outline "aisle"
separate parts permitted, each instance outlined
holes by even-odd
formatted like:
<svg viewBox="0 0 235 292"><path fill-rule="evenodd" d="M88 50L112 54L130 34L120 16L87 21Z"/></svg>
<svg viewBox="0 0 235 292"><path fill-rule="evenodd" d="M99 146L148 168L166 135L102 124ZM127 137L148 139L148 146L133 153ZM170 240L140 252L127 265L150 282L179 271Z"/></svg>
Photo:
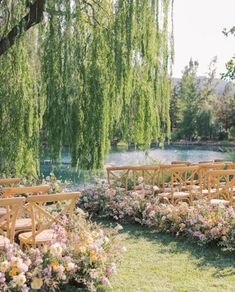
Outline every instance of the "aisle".
<svg viewBox="0 0 235 292"><path fill-rule="evenodd" d="M113 292L156 292L175 291L179 292L208 291L208 292L235 291L235 254L219 251L215 248L207 248L195 246L195 245L181 240L177 240L169 235L161 235L147 229L138 225L124 226L123 237L127 251L123 260L118 266L118 273L112 277L111 282L113 289L99 289L98 291Z"/></svg>

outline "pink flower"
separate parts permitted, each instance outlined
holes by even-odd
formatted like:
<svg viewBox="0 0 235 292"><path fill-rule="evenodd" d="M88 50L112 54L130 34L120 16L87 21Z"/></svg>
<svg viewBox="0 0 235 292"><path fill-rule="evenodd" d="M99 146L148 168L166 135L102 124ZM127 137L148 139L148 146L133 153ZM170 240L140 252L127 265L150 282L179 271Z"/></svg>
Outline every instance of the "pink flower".
<svg viewBox="0 0 235 292"><path fill-rule="evenodd" d="M103 276L103 278L102 276L100 280L103 285L108 286L110 287L111 285L109 279L107 277Z"/></svg>
<svg viewBox="0 0 235 292"><path fill-rule="evenodd" d="M0 283L2 284L6 281L5 274L1 272L0 273Z"/></svg>
<svg viewBox="0 0 235 292"><path fill-rule="evenodd" d="M215 237L219 235L220 233L220 231L218 227L213 227L215 228L212 228L210 232L211 232L212 237Z"/></svg>
<svg viewBox="0 0 235 292"><path fill-rule="evenodd" d="M109 276L116 272L116 265L113 261L106 269L106 272L108 276Z"/></svg>

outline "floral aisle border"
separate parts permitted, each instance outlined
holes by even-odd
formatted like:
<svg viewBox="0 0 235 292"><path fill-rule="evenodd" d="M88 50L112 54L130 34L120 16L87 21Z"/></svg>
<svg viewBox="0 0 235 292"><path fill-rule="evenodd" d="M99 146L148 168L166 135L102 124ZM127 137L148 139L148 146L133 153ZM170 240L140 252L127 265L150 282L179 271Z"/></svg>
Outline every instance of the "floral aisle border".
<svg viewBox="0 0 235 292"><path fill-rule="evenodd" d="M91 188L83 190L82 195L79 201L79 206L91 214L114 218L116 220L121 220L123 219L137 222L143 225L156 228L156 231L170 233L188 239L195 242L200 245L213 244L224 247L231 250L235 249L235 208L231 206L227 207L220 205L214 206L205 201L197 201L192 207L183 202L175 206L167 202L162 204L156 195L151 191L142 190L136 191L125 191L119 187L111 188L104 183L102 183Z"/></svg>

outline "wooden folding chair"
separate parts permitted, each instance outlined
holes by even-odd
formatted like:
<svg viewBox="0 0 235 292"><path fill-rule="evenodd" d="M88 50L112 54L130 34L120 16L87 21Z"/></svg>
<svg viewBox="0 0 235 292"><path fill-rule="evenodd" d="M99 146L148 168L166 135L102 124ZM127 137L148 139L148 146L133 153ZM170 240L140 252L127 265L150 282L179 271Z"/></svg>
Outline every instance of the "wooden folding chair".
<svg viewBox="0 0 235 292"><path fill-rule="evenodd" d="M159 194L159 198L167 198L171 203L175 204L182 200L186 201L190 204L192 203L196 192L193 188L194 183L195 179L198 175L198 166L183 166L179 167L175 167L170 169L170 190L166 192Z"/></svg>
<svg viewBox="0 0 235 292"><path fill-rule="evenodd" d="M108 167L106 168L107 174L108 183L110 186L120 184L121 186L122 187L126 189L124 190L128 190L128 181L130 169L130 166L116 166L114 167Z"/></svg>
<svg viewBox="0 0 235 292"><path fill-rule="evenodd" d="M133 185L133 190L137 190L138 188L138 179L141 177L143 181L142 181L141 185L143 185L143 189L148 187L150 192L148 193L152 193L154 186L157 187L158 187L159 182L160 166L158 165L144 165L140 166L132 166L130 167L130 171L132 171Z"/></svg>
<svg viewBox="0 0 235 292"><path fill-rule="evenodd" d="M225 169L226 165L225 163L206 163L202 164L199 164L199 183L201 198L208 196L208 191L209 193L208 186L208 171L213 170L221 170ZM216 190L211 189L211 193L212 192Z"/></svg>
<svg viewBox="0 0 235 292"><path fill-rule="evenodd" d="M1 235L0 236L0 248L3 248L5 243L6 239L9 239L10 243L14 243L15 231L15 227L16 221L22 210L25 199L23 198L3 198L5 199L0 199L0 206L4 206L6 210L6 214L0 218L0 232L7 235L6 237Z"/></svg>
<svg viewBox="0 0 235 292"><path fill-rule="evenodd" d="M161 192L169 192L170 190L170 185L171 169L177 167L186 167L186 165L184 164L176 164L178 165L172 164L160 164L159 176L160 178L160 188Z"/></svg>
<svg viewBox="0 0 235 292"><path fill-rule="evenodd" d="M70 193L63 193L47 195L35 196L31 196L26 199L27 204L27 208L31 214L32 226L32 231L19 234L19 238L21 246L30 245L35 246L44 244L49 242L56 237L56 233L51 227L52 223L57 223L63 225L61 222L61 218L65 215L71 219L75 205L80 195L80 192L72 192ZM57 203L59 202L67 202L61 210L56 210L52 212L47 210L48 206L45 204L50 203Z"/></svg>
<svg viewBox="0 0 235 292"><path fill-rule="evenodd" d="M21 179L19 178L0 178L0 186L7 185L15 185L19 183L20 183Z"/></svg>
<svg viewBox="0 0 235 292"><path fill-rule="evenodd" d="M235 194L234 196L235 188L235 171L234 169L230 169L228 170L212 170L208 171L208 198L211 204L217 205L218 204L229 205L233 205L235 200Z"/></svg>
<svg viewBox="0 0 235 292"><path fill-rule="evenodd" d="M30 195L43 194L47 193L50 189L50 186L46 185L40 185L36 186L31 186L17 187L3 188L0 192L2 198L11 197L18 195L22 195L26 196ZM23 219L18 219L16 223L16 230L29 230L29 229L31 225L31 221L29 218L25 218ZM5 214L6 214L6 209L4 208L0 208L0 217Z"/></svg>

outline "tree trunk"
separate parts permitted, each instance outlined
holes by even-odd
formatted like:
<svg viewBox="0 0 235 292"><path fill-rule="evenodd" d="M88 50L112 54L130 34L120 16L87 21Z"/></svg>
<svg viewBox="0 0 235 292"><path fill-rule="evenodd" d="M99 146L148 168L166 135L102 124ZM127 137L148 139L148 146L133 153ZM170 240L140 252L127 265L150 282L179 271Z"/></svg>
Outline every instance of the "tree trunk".
<svg viewBox="0 0 235 292"><path fill-rule="evenodd" d="M22 34L24 32L31 28L33 26L37 24L42 21L43 17L43 14L46 0L36 0L30 7L29 13L22 18L18 24L14 26L8 34L0 40L0 56L4 54L15 42L17 38L19 38Z"/></svg>

